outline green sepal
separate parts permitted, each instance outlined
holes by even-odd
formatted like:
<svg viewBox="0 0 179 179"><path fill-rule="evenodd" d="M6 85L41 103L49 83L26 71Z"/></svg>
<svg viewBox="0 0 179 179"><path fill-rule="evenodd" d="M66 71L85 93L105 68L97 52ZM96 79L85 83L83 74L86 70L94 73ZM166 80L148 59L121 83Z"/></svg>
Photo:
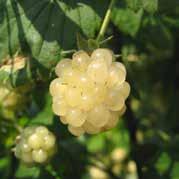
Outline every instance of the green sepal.
<svg viewBox="0 0 179 179"><path fill-rule="evenodd" d="M79 33L77 33L77 44L78 50L83 50L88 51L88 41Z"/></svg>
<svg viewBox="0 0 179 179"><path fill-rule="evenodd" d="M97 40L91 39L89 39L88 42L88 47L90 51L94 51L92 50L99 48L99 44Z"/></svg>
<svg viewBox="0 0 179 179"><path fill-rule="evenodd" d="M86 40L82 35L78 33L77 36L77 44L78 50L83 50L89 53L90 53L97 48L99 48L99 43L98 41L94 39L90 39Z"/></svg>

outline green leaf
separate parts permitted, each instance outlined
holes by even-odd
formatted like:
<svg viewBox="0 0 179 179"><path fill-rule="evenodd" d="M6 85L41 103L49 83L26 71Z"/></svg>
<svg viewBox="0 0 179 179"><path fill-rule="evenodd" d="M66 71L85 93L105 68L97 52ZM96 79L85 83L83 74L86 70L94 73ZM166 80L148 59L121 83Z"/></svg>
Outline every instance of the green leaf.
<svg viewBox="0 0 179 179"><path fill-rule="evenodd" d="M170 17L168 16L164 16L163 18L164 22L165 22L171 26L174 27L179 28L179 19L177 18Z"/></svg>
<svg viewBox="0 0 179 179"><path fill-rule="evenodd" d="M48 68L54 66L61 56L61 52L63 49L68 50L74 47L76 40L76 36L77 32L83 33L86 37L90 38L94 38L96 33L100 27L101 19L105 14L106 6L108 2L104 0L97 2L95 0L89 1L85 0L81 1L73 0L66 2L67 1L44 0L38 1L34 0L28 1L24 0L18 1L10 1L12 0L3 1L1 0L0 25L0 60L9 54L13 55L16 51L20 49L24 52L33 56L33 61L36 62L37 61L39 65Z"/></svg>
<svg viewBox="0 0 179 179"><path fill-rule="evenodd" d="M157 170L160 174L164 174L162 173L166 172L170 165L172 161L170 157L166 152L162 152L159 157L155 164L155 166Z"/></svg>
<svg viewBox="0 0 179 179"><path fill-rule="evenodd" d="M174 162L171 172L171 177L170 175L171 179L178 179L179 177L179 162Z"/></svg>
<svg viewBox="0 0 179 179"><path fill-rule="evenodd" d="M158 0L142 0L143 2L143 7L147 12L152 13L156 12L158 9Z"/></svg>
<svg viewBox="0 0 179 179"><path fill-rule="evenodd" d="M32 178L34 179L39 177L40 173L40 169L36 167L29 167L23 164L20 164L17 170L15 175L17 179L18 178L24 178L22 179L27 178Z"/></svg>
<svg viewBox="0 0 179 179"><path fill-rule="evenodd" d="M147 19L149 18L145 19L148 20L147 24L145 25L143 31L147 32L145 34L141 34L143 43L144 44L145 42L146 46L146 47L151 54L152 56L156 56L152 58L164 59L171 57L173 55L174 47L174 38L169 28L162 22L160 18L153 18ZM152 19L152 23L151 21ZM164 42L166 43L163 43Z"/></svg>
<svg viewBox="0 0 179 179"><path fill-rule="evenodd" d="M138 31L140 26L143 13L143 11L141 8L139 11L135 12L133 10L129 9L125 9L115 8L112 15L112 20L113 22L118 28L120 30L126 34L128 34L132 36L134 36L136 35Z"/></svg>
<svg viewBox="0 0 179 179"><path fill-rule="evenodd" d="M28 124L33 125L35 124L42 125L40 124L45 125L52 125L53 121L54 114L53 114L51 106L52 106L51 97L48 95L47 94L45 101L45 103L42 109L38 112L36 116L34 116L31 120L30 118L30 123Z"/></svg>
<svg viewBox="0 0 179 179"><path fill-rule="evenodd" d="M120 121L118 124L119 125L115 128L100 134L93 136L86 140L87 149L91 152L109 152L113 150L115 148L119 147L125 149L128 153L130 149L130 144L129 133L123 121L121 121L123 119L120 119Z"/></svg>
<svg viewBox="0 0 179 179"><path fill-rule="evenodd" d="M142 9L142 0L125 0L128 7L136 11L140 9L141 7Z"/></svg>
<svg viewBox="0 0 179 179"><path fill-rule="evenodd" d="M114 148L118 147L123 148L127 151L131 150L130 149L130 143L129 132L124 123L123 119L119 119L119 122L117 127L106 132L105 134L108 141L107 143L114 147Z"/></svg>
<svg viewBox="0 0 179 179"><path fill-rule="evenodd" d="M177 19L179 14L179 8L178 10L179 5L179 1L177 0L169 0L171 1L165 0L158 0L158 6L160 15L161 14L170 15L172 17L176 16Z"/></svg>
<svg viewBox="0 0 179 179"><path fill-rule="evenodd" d="M158 10L158 0L125 0L128 7L135 11L139 11L138 10L143 8L143 9L149 13L153 14L155 12Z"/></svg>
<svg viewBox="0 0 179 179"><path fill-rule="evenodd" d="M0 175L2 179L6 179L8 176L10 172L10 163L11 165L10 159L7 155L6 157L0 158Z"/></svg>
<svg viewBox="0 0 179 179"><path fill-rule="evenodd" d="M103 134L99 134L95 136L93 136L88 140L87 145L87 149L91 152L98 152L105 148L104 145L105 147L105 138Z"/></svg>

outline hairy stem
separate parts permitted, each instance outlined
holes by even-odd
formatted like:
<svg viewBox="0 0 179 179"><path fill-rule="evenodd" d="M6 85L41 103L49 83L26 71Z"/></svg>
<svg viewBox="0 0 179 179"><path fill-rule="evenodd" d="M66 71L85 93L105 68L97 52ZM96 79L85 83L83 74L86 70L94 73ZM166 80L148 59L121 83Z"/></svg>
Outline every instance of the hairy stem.
<svg viewBox="0 0 179 179"><path fill-rule="evenodd" d="M112 8L115 2L115 0L111 0L111 1L108 8L103 21L101 28L97 37L98 42L102 37L103 37L105 33L110 20L110 19Z"/></svg>

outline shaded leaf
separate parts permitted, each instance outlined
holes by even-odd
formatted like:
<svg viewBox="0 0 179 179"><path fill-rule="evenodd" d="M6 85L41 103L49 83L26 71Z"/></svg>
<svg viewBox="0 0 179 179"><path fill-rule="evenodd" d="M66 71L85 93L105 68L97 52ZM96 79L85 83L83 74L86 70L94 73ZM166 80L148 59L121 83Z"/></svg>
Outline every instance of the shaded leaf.
<svg viewBox="0 0 179 179"><path fill-rule="evenodd" d="M36 167L30 167L23 164L20 164L16 172L16 178L24 178L22 179L26 178L30 178L34 179L39 177L40 173L40 169Z"/></svg>
<svg viewBox="0 0 179 179"><path fill-rule="evenodd" d="M159 156L158 160L156 161L155 166L158 172L158 173L163 174L167 171L171 163L172 162L170 157L166 152L162 152Z"/></svg>
<svg viewBox="0 0 179 179"><path fill-rule="evenodd" d="M95 136L94 136L89 139L87 143L87 149L91 152L98 152L105 148L105 139L104 135L100 134Z"/></svg>
<svg viewBox="0 0 179 179"><path fill-rule="evenodd" d="M137 33L140 27L142 17L143 13L143 11L141 8L139 11L135 12L130 9L121 9L117 8L113 10L112 20L113 22L123 33L128 34L132 36L135 36Z"/></svg>
<svg viewBox="0 0 179 179"><path fill-rule="evenodd" d="M68 50L75 45L76 37L76 32L82 32L86 36L92 38L94 37L97 30L99 29L101 20L100 16L104 15L107 3L107 1L93 3L96 1L80 1L74 0L67 2L46 0L42 0L37 2L36 0L26 1L27 0L17 1L8 0L6 1L1 1L2 10L0 14L0 59L4 58L8 54L13 55L16 51L20 49L28 53L34 57L34 60L38 61L41 65L47 68L54 66L61 56L62 49L66 49Z"/></svg>
<svg viewBox="0 0 179 179"><path fill-rule="evenodd" d="M0 175L2 179L6 179L8 176L10 172L9 168L10 170L10 166L11 162L10 164L10 159L7 155L7 157L0 158Z"/></svg>
<svg viewBox="0 0 179 179"><path fill-rule="evenodd" d="M156 12L158 9L158 0L142 0L143 4L143 7L147 12L152 13Z"/></svg>
<svg viewBox="0 0 179 179"><path fill-rule="evenodd" d="M178 179L179 175L179 162L174 162L171 172L171 176L170 174L171 179Z"/></svg>
<svg viewBox="0 0 179 179"><path fill-rule="evenodd" d="M36 124L41 125L52 125L53 121L54 114L53 114L51 106L52 106L51 97L48 95L47 95L44 101L45 103L41 110L39 111L38 112L32 119L31 118L29 124L32 125Z"/></svg>

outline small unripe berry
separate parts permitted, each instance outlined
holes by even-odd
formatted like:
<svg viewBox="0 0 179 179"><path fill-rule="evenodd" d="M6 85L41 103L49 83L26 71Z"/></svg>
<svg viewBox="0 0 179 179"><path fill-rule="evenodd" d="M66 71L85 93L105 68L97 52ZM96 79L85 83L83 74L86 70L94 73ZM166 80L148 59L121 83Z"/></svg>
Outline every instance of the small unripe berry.
<svg viewBox="0 0 179 179"><path fill-rule="evenodd" d="M18 140L16 140L16 145L14 150L15 152L15 156L20 159L25 163L29 164L36 163L43 163L48 161L51 156L55 153L56 147L55 141L56 141L55 137L46 127L42 126L36 126L38 127L33 126L35 127L28 127L22 132L20 136L18 136Z"/></svg>

